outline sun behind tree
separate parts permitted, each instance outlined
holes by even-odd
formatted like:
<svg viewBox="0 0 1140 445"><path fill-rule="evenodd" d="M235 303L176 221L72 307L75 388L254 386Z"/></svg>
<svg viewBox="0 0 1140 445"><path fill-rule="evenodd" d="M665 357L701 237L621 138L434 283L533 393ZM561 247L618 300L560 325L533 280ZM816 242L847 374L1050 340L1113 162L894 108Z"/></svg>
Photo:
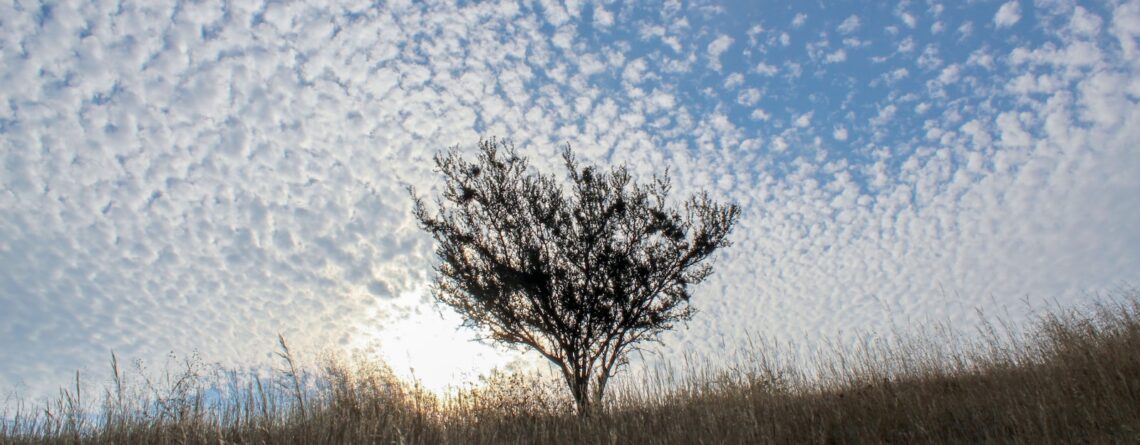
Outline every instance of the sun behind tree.
<svg viewBox="0 0 1140 445"><path fill-rule="evenodd" d="M727 238L739 216L739 206L715 203L705 192L689 198L679 210L666 205L670 184L669 175L655 176L649 185L636 183L623 164L604 172L593 166L580 167L568 145L562 153L570 182L566 191L557 178L529 172L527 159L519 156L514 146L494 139L479 141L480 152L473 163L462 158L457 147L433 157L438 171L447 183L433 213L411 187L415 218L436 239L439 259L433 297L457 311L467 324L488 334L492 340L534 349L560 368L581 416L589 414L592 404L602 400L608 380L635 347L693 316L688 287L701 282L713 272L706 260L719 248L731 245Z"/></svg>

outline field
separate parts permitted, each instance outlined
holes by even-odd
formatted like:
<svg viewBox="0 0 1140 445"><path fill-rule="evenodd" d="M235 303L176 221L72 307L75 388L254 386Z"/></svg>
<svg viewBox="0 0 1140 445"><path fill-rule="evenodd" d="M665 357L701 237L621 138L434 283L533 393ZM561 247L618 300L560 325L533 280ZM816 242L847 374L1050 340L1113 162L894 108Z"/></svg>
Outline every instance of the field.
<svg viewBox="0 0 1140 445"><path fill-rule="evenodd" d="M889 346L830 355L822 354L809 372L772 361L767 347L757 347L736 365L721 370L689 365L677 371L624 379L609 392L603 411L579 420L561 382L539 375L493 375L481 385L440 397L396 378L382 363L326 358L318 369L301 370L282 341L281 368L272 374L220 369L192 358L156 381L124 370L115 358L107 388L63 387L58 398L45 403L9 402L2 413L0 443L172 443L286 443L467 444L538 443L644 444L739 443L1140 443L1140 291L1130 290L1088 308L1053 310L1022 331L990 326L976 333L895 339Z"/></svg>

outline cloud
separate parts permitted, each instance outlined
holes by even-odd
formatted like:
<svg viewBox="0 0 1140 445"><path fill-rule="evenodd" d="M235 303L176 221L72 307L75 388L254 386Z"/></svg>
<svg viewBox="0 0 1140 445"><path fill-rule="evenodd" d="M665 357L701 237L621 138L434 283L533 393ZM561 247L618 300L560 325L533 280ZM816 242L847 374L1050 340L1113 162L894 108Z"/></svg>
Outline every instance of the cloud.
<svg viewBox="0 0 1140 445"><path fill-rule="evenodd" d="M883 77L888 83L888 84L896 82L909 76L909 71L905 68L898 68L886 73L884 73Z"/></svg>
<svg viewBox="0 0 1140 445"><path fill-rule="evenodd" d="M1077 35L1081 37L1093 37L1100 33L1103 21L1100 17L1087 11L1087 10L1079 6L1075 6L1073 11L1069 26L1072 31Z"/></svg>
<svg viewBox="0 0 1140 445"><path fill-rule="evenodd" d="M632 84L636 84L641 83L646 74L646 71L648 66L646 60L638 58L628 63L625 68L622 75L623 80Z"/></svg>
<svg viewBox="0 0 1140 445"><path fill-rule="evenodd" d="M916 45L913 39L908 37L897 44L897 51L901 53L909 53L913 51Z"/></svg>
<svg viewBox="0 0 1140 445"><path fill-rule="evenodd" d="M806 23L807 15L803 13L797 13L792 20L791 24L793 28L798 28L802 26Z"/></svg>
<svg viewBox="0 0 1140 445"><path fill-rule="evenodd" d="M882 126L889 122L894 116L897 110L897 106L893 104L889 104L879 109L877 114L871 121L872 126Z"/></svg>
<svg viewBox="0 0 1140 445"><path fill-rule="evenodd" d="M952 64L942 70L938 77L938 81L943 84L950 84L956 82L961 77L962 67L958 64Z"/></svg>
<svg viewBox="0 0 1140 445"><path fill-rule="evenodd" d="M726 35L722 34L707 46L708 55L710 62L710 67L717 71L720 71L722 66L720 59L721 55L733 44L734 39Z"/></svg>
<svg viewBox="0 0 1140 445"><path fill-rule="evenodd" d="M770 147L771 147L771 150L778 153L787 151L789 145L783 137L777 137L772 139Z"/></svg>
<svg viewBox="0 0 1140 445"><path fill-rule="evenodd" d="M1138 47L1136 38L1140 33L1140 6L1133 3L1124 3L1115 8L1112 15L1111 33L1117 38L1120 45L1124 52L1125 57L1135 60L1138 52Z"/></svg>
<svg viewBox="0 0 1140 445"><path fill-rule="evenodd" d="M841 48L826 55L825 58L825 63L836 63L845 61L847 58L847 52Z"/></svg>
<svg viewBox="0 0 1140 445"><path fill-rule="evenodd" d="M962 38L972 35L973 31L973 23L969 21L966 21L957 28L958 32Z"/></svg>
<svg viewBox="0 0 1140 445"><path fill-rule="evenodd" d="M943 62L939 55L939 48L933 45L929 45L924 48L917 61L918 66L926 70L932 70L941 66Z"/></svg>
<svg viewBox="0 0 1140 445"><path fill-rule="evenodd" d="M755 24L748 29L746 33L748 38L750 46L756 47L761 46L760 38L763 34L765 32L765 28L760 24Z"/></svg>
<svg viewBox="0 0 1140 445"><path fill-rule="evenodd" d="M814 111L809 111L811 112L804 113L796 117L793 123L796 127L802 128L807 127L811 125L811 120L814 114Z"/></svg>
<svg viewBox="0 0 1140 445"><path fill-rule="evenodd" d="M601 3L594 6L594 25L603 28L607 28L613 25L614 21L614 16Z"/></svg>
<svg viewBox="0 0 1140 445"><path fill-rule="evenodd" d="M759 89L753 88L748 88L740 92L737 101L739 104L750 107L759 102L762 97L762 93Z"/></svg>
<svg viewBox="0 0 1140 445"><path fill-rule="evenodd" d="M841 33L845 34L849 34L854 32L860 27L861 23L860 18L856 15L851 15L845 19L837 28Z"/></svg>
<svg viewBox="0 0 1140 445"><path fill-rule="evenodd" d="M917 20L913 15L908 12L901 12L899 15L899 19L909 28L914 29L917 25Z"/></svg>
<svg viewBox="0 0 1140 445"><path fill-rule="evenodd" d="M744 76L740 73L734 73L726 77L724 84L725 89L731 90L736 88L743 84L744 80Z"/></svg>
<svg viewBox="0 0 1140 445"><path fill-rule="evenodd" d="M754 72L763 76L771 77L777 74L779 70L778 67L761 62L754 67Z"/></svg>
<svg viewBox="0 0 1140 445"><path fill-rule="evenodd" d="M995 25L999 28L1009 27L1015 24L1021 19L1019 2L1016 0L1012 0L1003 4L996 13L993 19Z"/></svg>
<svg viewBox="0 0 1140 445"><path fill-rule="evenodd" d="M545 16L546 21L556 27L560 26L570 20L570 15L563 5L554 0L540 0Z"/></svg>

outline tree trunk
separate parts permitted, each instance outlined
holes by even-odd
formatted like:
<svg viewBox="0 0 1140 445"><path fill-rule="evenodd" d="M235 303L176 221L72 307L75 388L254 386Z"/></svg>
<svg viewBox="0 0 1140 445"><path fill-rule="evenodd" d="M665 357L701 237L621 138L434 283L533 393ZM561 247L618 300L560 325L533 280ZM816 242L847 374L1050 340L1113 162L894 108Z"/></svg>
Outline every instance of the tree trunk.
<svg viewBox="0 0 1140 445"><path fill-rule="evenodd" d="M594 393L595 397L594 399L599 406L601 406L604 396L604 394L609 377L609 373L608 370L602 370L599 374L597 379L595 383Z"/></svg>
<svg viewBox="0 0 1140 445"><path fill-rule="evenodd" d="M591 395L589 389L590 377L577 377L576 375L570 383L572 395L573 395L579 417L584 418L589 416L591 408Z"/></svg>

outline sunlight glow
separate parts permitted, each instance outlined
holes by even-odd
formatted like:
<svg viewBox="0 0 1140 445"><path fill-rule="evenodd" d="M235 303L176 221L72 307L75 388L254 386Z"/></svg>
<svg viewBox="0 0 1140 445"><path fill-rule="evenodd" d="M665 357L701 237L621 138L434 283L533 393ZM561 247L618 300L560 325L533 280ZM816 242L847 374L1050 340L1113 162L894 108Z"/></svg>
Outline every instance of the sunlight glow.
<svg viewBox="0 0 1140 445"><path fill-rule="evenodd" d="M410 293L400 298L416 309L413 314L382 328L377 338L380 357L389 364L399 377L408 381L418 381L424 388L436 393L442 393L477 382L480 376L485 375L494 369L531 365L531 359L519 353L510 351L477 341L471 329L461 327L462 318L445 307L437 308L422 302L421 297L427 290Z"/></svg>

